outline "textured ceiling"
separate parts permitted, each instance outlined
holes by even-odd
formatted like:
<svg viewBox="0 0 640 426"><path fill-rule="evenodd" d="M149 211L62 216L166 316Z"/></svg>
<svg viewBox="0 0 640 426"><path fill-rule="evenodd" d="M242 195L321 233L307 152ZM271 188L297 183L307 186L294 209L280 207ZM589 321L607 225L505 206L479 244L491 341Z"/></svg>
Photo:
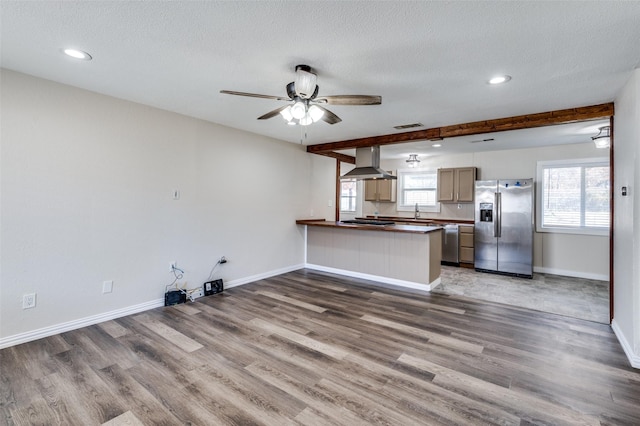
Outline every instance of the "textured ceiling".
<svg viewBox="0 0 640 426"><path fill-rule="evenodd" d="M400 132L392 126L417 122L433 127L611 102L640 61L640 1L524 2L290 1L145 1L1 1L2 67L295 143L313 144ZM286 84L294 79L295 64L308 64L317 71L321 95L354 94L382 95L382 106L330 106L344 121L334 125L320 122L306 128L287 126L279 116L259 121L255 118L284 104L280 101L231 96L218 93L223 89L284 96ZM76 47L92 54L93 61L78 61L60 54L64 47ZM510 74L513 78L507 85L491 86L485 82L495 74Z"/></svg>

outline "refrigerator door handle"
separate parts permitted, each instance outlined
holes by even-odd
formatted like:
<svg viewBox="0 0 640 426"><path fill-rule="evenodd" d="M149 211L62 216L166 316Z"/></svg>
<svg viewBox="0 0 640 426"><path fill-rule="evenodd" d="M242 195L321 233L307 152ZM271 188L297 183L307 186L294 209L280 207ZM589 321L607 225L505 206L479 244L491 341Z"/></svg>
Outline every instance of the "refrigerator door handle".
<svg viewBox="0 0 640 426"><path fill-rule="evenodd" d="M494 222L494 236L498 238L502 237L501 236L501 214L502 210L501 205L501 195L498 191L496 194L495 192L495 206L496 212L495 210L496 219Z"/></svg>

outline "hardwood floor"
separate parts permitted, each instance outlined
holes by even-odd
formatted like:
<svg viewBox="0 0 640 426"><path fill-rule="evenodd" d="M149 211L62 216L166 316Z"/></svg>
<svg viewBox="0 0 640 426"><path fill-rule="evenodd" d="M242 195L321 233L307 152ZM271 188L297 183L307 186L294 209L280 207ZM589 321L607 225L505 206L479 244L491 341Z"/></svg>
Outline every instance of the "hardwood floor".
<svg viewBox="0 0 640 426"><path fill-rule="evenodd" d="M632 369L609 326L515 307L439 294L426 295L374 285L366 281L306 270L301 270L231 289L192 303L156 309L6 349L0 351L0 424L15 425L112 425L314 425L467 425L490 424L513 425L640 424L640 371Z"/></svg>

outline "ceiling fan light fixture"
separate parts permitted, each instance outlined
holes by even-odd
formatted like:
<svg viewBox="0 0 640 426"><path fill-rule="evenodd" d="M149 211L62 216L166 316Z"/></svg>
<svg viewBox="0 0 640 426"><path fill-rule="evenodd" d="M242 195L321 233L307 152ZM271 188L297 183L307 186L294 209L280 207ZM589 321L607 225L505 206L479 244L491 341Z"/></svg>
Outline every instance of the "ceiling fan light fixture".
<svg viewBox="0 0 640 426"><path fill-rule="evenodd" d="M599 128L599 134L591 138L595 144L596 148L601 149L610 148L610 126L604 126Z"/></svg>
<svg viewBox="0 0 640 426"><path fill-rule="evenodd" d="M300 97L304 99L308 99L312 97L316 89L317 78L316 74L312 73L310 67L305 65L297 65L296 68L296 73L295 88L296 94Z"/></svg>
<svg viewBox="0 0 640 426"><path fill-rule="evenodd" d="M410 154L408 159L406 161L408 165L408 167L413 168L417 167L420 161L417 157L417 154Z"/></svg>
<svg viewBox="0 0 640 426"><path fill-rule="evenodd" d="M298 120L304 117L307 111L305 103L303 101L297 100L291 107L290 111L293 118Z"/></svg>
<svg viewBox="0 0 640 426"><path fill-rule="evenodd" d="M303 126L305 126L309 125L313 123L313 121L310 115L308 114L307 114L299 120L299 124Z"/></svg>
<svg viewBox="0 0 640 426"><path fill-rule="evenodd" d="M312 105L309 107L308 116L311 118L312 122L316 122L320 120L322 118L324 114L324 110L316 105Z"/></svg>
<svg viewBox="0 0 640 426"><path fill-rule="evenodd" d="M281 111L280 110L280 114L285 120L285 121L289 122L293 120L293 116L291 112L291 106L287 106L286 108Z"/></svg>

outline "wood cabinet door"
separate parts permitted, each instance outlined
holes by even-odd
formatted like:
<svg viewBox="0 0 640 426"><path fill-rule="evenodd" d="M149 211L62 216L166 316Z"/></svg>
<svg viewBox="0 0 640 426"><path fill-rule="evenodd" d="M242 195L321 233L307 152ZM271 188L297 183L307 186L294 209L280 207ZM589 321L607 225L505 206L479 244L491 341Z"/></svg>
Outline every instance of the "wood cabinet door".
<svg viewBox="0 0 640 426"><path fill-rule="evenodd" d="M365 191L364 197L365 201L378 201L378 191L377 186L378 188L377 181L375 180L365 180L364 183L365 189L364 193Z"/></svg>
<svg viewBox="0 0 640 426"><path fill-rule="evenodd" d="M463 263L474 263L474 248L470 247L460 247L460 257L459 261Z"/></svg>
<svg viewBox="0 0 640 426"><path fill-rule="evenodd" d="M474 185L476 177L476 167L470 167L468 168L460 168L456 169L456 202L474 202L474 194L475 190Z"/></svg>
<svg viewBox="0 0 640 426"><path fill-rule="evenodd" d="M460 247L469 247L473 248L474 246L474 234L472 233L459 233L459 239L460 237L459 243Z"/></svg>
<svg viewBox="0 0 640 426"><path fill-rule="evenodd" d="M377 180L378 188L378 193L379 201L392 201L392 184L395 182L392 180Z"/></svg>
<svg viewBox="0 0 640 426"><path fill-rule="evenodd" d="M455 169L450 168L448 169L438 169L438 202L453 202L455 194L454 187Z"/></svg>

